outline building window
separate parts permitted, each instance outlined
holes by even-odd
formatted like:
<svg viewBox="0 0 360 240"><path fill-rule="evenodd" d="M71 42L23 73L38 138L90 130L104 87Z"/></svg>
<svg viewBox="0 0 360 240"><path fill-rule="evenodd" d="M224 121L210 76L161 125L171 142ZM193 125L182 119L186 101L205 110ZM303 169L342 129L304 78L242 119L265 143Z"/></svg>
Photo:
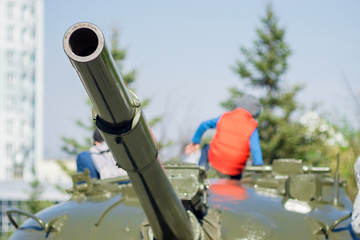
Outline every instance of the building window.
<svg viewBox="0 0 360 240"><path fill-rule="evenodd" d="M26 52L24 52L21 54L20 63L22 66L28 65L27 64L27 56Z"/></svg>
<svg viewBox="0 0 360 240"><path fill-rule="evenodd" d="M12 120L10 119L9 118L6 122L6 132L9 136L10 135L14 134L14 125Z"/></svg>
<svg viewBox="0 0 360 240"><path fill-rule="evenodd" d="M34 85L36 82L36 76L35 71L32 71L31 76L31 81Z"/></svg>
<svg viewBox="0 0 360 240"><path fill-rule="evenodd" d="M14 51L12 50L7 50L6 59L7 64L9 65L13 65L14 63Z"/></svg>
<svg viewBox="0 0 360 240"><path fill-rule="evenodd" d="M25 136L26 126L26 122L24 120L21 122L20 129L20 133L19 131L20 135L21 136Z"/></svg>
<svg viewBox="0 0 360 240"><path fill-rule="evenodd" d="M31 63L34 64L36 60L36 56L34 52L31 54L30 60L31 58Z"/></svg>
<svg viewBox="0 0 360 240"><path fill-rule="evenodd" d="M14 86L14 73L10 72L9 71L6 75L6 83L5 83L7 88L13 88Z"/></svg>
<svg viewBox="0 0 360 240"><path fill-rule="evenodd" d="M34 42L36 38L36 33L37 33L35 28L32 28L31 33L31 37Z"/></svg>
<svg viewBox="0 0 360 240"><path fill-rule="evenodd" d="M27 33L25 28L23 28L20 35L20 41L21 43L25 43L25 36Z"/></svg>
<svg viewBox="0 0 360 240"><path fill-rule="evenodd" d="M14 110L16 106L16 101L15 96L8 96L8 98L6 100L6 110L9 111L14 111Z"/></svg>
<svg viewBox="0 0 360 240"><path fill-rule="evenodd" d="M7 143L6 146L6 150L5 148L6 155L8 158L12 158L13 156L12 157L13 153L13 147L12 143Z"/></svg>
<svg viewBox="0 0 360 240"><path fill-rule="evenodd" d="M8 2L7 5L7 14L8 18L13 18L14 16L14 3L12 2Z"/></svg>
<svg viewBox="0 0 360 240"><path fill-rule="evenodd" d="M34 6L31 6L30 12L31 16L35 16L35 10Z"/></svg>
<svg viewBox="0 0 360 240"><path fill-rule="evenodd" d="M21 9L21 18L23 21L26 20L26 12L27 6L25 5L23 5Z"/></svg>
<svg viewBox="0 0 360 240"><path fill-rule="evenodd" d="M21 17L23 21L28 21L30 18L31 11L28 5L23 5L21 9Z"/></svg>
<svg viewBox="0 0 360 240"><path fill-rule="evenodd" d="M18 86L22 89L25 89L27 78L27 77L26 73L22 73L20 81L20 85Z"/></svg>
<svg viewBox="0 0 360 240"><path fill-rule="evenodd" d="M9 42L13 42L14 40L14 27L13 25L9 25L7 29L7 39Z"/></svg>

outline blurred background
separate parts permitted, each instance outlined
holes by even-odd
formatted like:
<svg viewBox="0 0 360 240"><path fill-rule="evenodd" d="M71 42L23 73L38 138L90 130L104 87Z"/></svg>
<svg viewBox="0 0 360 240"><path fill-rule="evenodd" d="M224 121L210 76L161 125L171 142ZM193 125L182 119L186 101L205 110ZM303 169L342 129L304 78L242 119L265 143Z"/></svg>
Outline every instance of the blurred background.
<svg viewBox="0 0 360 240"><path fill-rule="evenodd" d="M263 112L259 119L259 129L265 162L270 164L274 158L299 158L314 165L335 167L336 154L341 158L341 178L348 182L349 195L354 198L357 190L353 172L354 161L360 154L359 136L360 102L360 30L360 2L353 0L345 2L333 1L303 1L296 3L281 0L273 1L193 1L170 2L161 0L153 1L86 1L0 0L0 127L0 170L1 212L0 232L9 231L9 223L3 213L8 206L19 205L33 206L36 201L47 201L51 203L66 199L66 194L55 189L71 186L69 174L75 170L75 158L77 153L91 146L91 108L84 90L62 47L63 35L71 25L83 21L95 23L102 30L122 75L128 85L144 103L145 114L152 125L154 133L160 145L160 160L183 160L182 150L184 145L190 142L193 133L202 121L219 116L223 112L232 108L232 100L243 93L250 93L261 99ZM273 43L277 46L275 57L267 50ZM273 86L260 80L266 78L274 80ZM271 66L265 63L272 58L278 65ZM212 139L210 134L204 141Z"/></svg>

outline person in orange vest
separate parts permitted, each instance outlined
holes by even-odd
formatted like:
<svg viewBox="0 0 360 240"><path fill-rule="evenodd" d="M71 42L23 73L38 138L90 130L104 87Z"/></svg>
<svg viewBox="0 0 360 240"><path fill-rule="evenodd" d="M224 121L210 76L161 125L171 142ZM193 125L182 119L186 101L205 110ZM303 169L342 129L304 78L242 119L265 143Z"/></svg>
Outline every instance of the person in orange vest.
<svg viewBox="0 0 360 240"><path fill-rule="evenodd" d="M202 150L199 165L204 166L207 170L210 166L217 171L220 176L235 179L240 179L244 168L251 152L253 165L263 165L262 153L260 145L259 134L257 127L257 121L255 120L259 115L261 111L261 105L258 99L251 95L245 95L236 102L237 109L227 112L216 118L202 122L195 133L192 139L192 143L188 144L185 148L185 154L189 155L199 150L201 139L205 131L211 128L216 128L216 132L209 145L205 145Z"/></svg>

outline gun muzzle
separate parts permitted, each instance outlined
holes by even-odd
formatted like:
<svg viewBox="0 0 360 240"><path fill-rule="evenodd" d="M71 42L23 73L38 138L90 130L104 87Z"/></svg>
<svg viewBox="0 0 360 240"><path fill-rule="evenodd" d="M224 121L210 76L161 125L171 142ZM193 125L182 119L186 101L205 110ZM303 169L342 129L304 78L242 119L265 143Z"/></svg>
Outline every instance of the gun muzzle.
<svg viewBox="0 0 360 240"><path fill-rule="evenodd" d="M107 47L102 33L99 28L90 23L79 23L72 26L65 34L63 43L65 52L76 70L84 86L97 113L96 124L112 152L114 157L119 165L128 172L129 177L154 233L157 239L193 239L194 233L192 224L183 206L172 187L157 156L158 152L157 145L141 109L140 103L134 94L128 91L123 80Z"/></svg>

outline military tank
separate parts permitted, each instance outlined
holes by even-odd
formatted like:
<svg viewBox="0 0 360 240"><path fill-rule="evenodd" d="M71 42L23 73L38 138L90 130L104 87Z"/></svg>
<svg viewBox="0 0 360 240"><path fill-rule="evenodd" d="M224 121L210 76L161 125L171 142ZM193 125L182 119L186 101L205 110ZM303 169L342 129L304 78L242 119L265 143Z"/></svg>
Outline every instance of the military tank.
<svg viewBox="0 0 360 240"><path fill-rule="evenodd" d="M150 240L173 239L185 240L190 239L294 239L358 239L351 227L350 220L352 205L344 190L345 183L340 181L337 173L331 178L329 168L308 166L295 159L276 159L271 166L250 166L245 168L242 180L208 179L205 169L193 164L178 162L167 162L163 164L158 158L158 150L156 142L142 110L140 102L134 93L127 89L107 47L101 29L90 23L78 23L69 28L64 37L64 50L78 74L94 106L93 119L112 152L119 167L127 171L127 176L104 180L90 179L88 171L72 175L73 184L70 200L45 209L34 215L19 209L8 209L6 213L16 230L10 239L146 239ZM16 219L16 215L24 215L29 218L20 225Z"/></svg>

